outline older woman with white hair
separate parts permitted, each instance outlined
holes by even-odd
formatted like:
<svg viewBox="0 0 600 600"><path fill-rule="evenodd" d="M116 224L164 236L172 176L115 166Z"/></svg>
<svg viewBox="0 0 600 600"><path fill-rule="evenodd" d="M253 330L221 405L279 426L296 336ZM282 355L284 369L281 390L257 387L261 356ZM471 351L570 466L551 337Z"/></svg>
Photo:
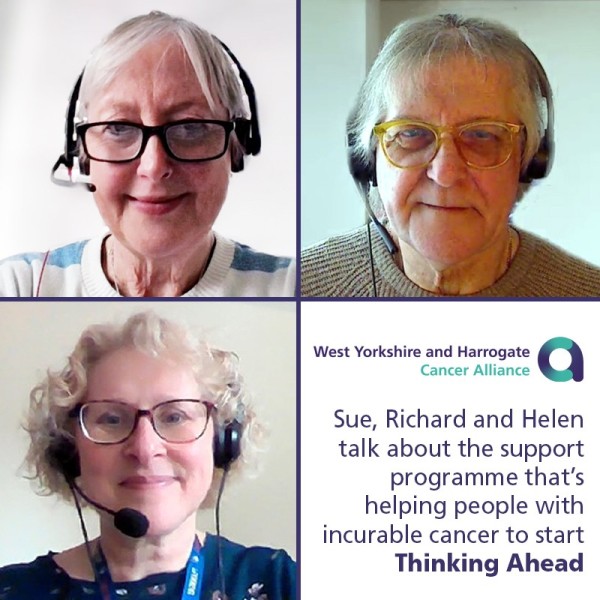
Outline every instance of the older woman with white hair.
<svg viewBox="0 0 600 600"><path fill-rule="evenodd" d="M483 19L447 14L402 23L390 34L364 82L347 124L350 170L365 200L370 224L302 251L302 296L425 297L454 296L531 297L600 296L600 270L528 232L517 229L510 222L511 212L531 181L545 177L551 168L553 153L553 111L551 86L540 62L517 34L500 24Z"/></svg>
<svg viewBox="0 0 600 600"><path fill-rule="evenodd" d="M258 154L261 144L253 87L249 77L232 52L221 41L189 21L156 11L124 22L115 29L92 54L71 98L67 119L65 152L53 167L53 180L58 183L84 183L93 193L96 204L109 232L94 239L75 243L48 252L17 255L0 262L0 296L160 296L164 297L241 296L293 296L295 288L295 268L293 260L264 254L219 235L212 228L226 198L231 174L242 170L245 155Z"/></svg>
<svg viewBox="0 0 600 600"><path fill-rule="evenodd" d="M75 503L81 522L85 543L64 551L41 556L29 564L12 565L0 569L0 596L3 600L87 598L162 598L294 600L295 596L295 565L286 552L263 547L245 547L196 529L196 510L215 505L227 473L234 477L252 464L264 431L251 405L233 353L216 349L179 326L152 313L133 314L123 325L93 325L84 331L62 371L50 372L31 394L30 410L26 425L31 439L26 462L42 493L55 494ZM100 537L89 541L80 507L83 502L96 507L100 521Z"/></svg>

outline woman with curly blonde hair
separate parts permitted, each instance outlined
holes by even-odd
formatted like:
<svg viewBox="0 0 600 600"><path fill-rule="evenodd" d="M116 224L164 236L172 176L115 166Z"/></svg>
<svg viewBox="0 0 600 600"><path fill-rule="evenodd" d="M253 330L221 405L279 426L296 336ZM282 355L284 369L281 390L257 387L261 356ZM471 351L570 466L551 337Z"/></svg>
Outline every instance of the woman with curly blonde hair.
<svg viewBox="0 0 600 600"><path fill-rule="evenodd" d="M271 600L295 598L295 564L284 551L238 545L224 538L195 530L198 508L214 505L227 473L235 475L251 467L263 439L263 428L251 407L235 354L214 348L180 326L151 312L131 315L123 325L94 325L84 330L62 371L48 372L43 381L33 389L26 427L32 439L26 461L41 492L74 500L81 518L80 502L84 501L98 509L101 535L90 542L82 519L85 543L60 553L44 555L29 563L0 568L0 598L7 599L153 597L210 599L251 597Z"/></svg>

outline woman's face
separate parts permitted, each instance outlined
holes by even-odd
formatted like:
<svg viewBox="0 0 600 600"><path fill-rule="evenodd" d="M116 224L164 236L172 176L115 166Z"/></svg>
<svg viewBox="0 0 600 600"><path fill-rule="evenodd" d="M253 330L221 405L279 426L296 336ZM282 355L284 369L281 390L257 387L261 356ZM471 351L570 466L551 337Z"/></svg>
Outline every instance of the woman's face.
<svg viewBox="0 0 600 600"><path fill-rule="evenodd" d="M482 170L467 166L458 153L451 135L443 134L441 147L433 161L424 168L402 169L390 165L378 145L376 159L378 190L393 233L396 238L412 246L419 254L439 268L447 268L474 257L504 238L509 216L517 196L521 153L520 142L516 137L514 150L508 162L496 169ZM384 120L389 121L402 118L414 119L437 125L459 125L481 119L521 124L512 97L513 82L506 68L494 63L483 65L467 58L458 58L423 70L421 89L426 91L421 95L403 89L401 81L397 82L397 91Z"/></svg>
<svg viewBox="0 0 600 600"><path fill-rule="evenodd" d="M180 162L168 156L157 136L151 136L142 156L132 162L116 164L90 160L90 179L96 187L95 200L103 219L116 238L136 255L150 259L168 258L194 249L211 230L226 197L231 167L229 152L215 160L199 163ZM89 104L87 118L89 122L122 120L152 126L189 118L228 120L228 116L222 106L215 111L210 109L191 64L181 45L170 36L147 45L123 65L109 85L96 93Z"/></svg>
<svg viewBox="0 0 600 600"><path fill-rule="evenodd" d="M81 487L92 499L114 510L126 507L135 509L146 515L150 523L149 535L164 535L176 529L189 518L194 523L196 510L204 499L212 482L213 470L212 444L213 440L213 424L209 422L207 429L199 439L188 443L169 443L160 438L154 430L148 416L142 416L131 436L124 442L112 445L101 445L88 440L78 428L76 440L81 466ZM201 399L201 391L190 369L163 358L153 358L133 348L122 348L105 356L89 371L86 401L119 400L140 409L150 409L160 402L173 399Z"/></svg>

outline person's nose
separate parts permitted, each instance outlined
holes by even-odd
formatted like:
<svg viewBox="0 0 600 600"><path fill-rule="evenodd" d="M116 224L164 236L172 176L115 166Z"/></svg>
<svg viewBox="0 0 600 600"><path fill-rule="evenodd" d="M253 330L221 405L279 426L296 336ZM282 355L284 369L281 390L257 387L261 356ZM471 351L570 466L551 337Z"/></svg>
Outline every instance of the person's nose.
<svg viewBox="0 0 600 600"><path fill-rule="evenodd" d="M137 171L139 175L155 180L161 180L169 177L173 170L173 162L167 153L160 138L156 135L152 135L148 140L143 152L139 159L139 163Z"/></svg>
<svg viewBox="0 0 600 600"><path fill-rule="evenodd" d="M154 457L166 454L165 442L155 431L149 415L141 415L134 430L130 436L125 442L125 446L124 450L127 455L135 459L141 465L148 465Z"/></svg>
<svg viewBox="0 0 600 600"><path fill-rule="evenodd" d="M467 174L468 167L458 150L455 140L450 134L446 133L442 137L440 146L434 158L427 168L427 176L441 187L451 187L461 181Z"/></svg>

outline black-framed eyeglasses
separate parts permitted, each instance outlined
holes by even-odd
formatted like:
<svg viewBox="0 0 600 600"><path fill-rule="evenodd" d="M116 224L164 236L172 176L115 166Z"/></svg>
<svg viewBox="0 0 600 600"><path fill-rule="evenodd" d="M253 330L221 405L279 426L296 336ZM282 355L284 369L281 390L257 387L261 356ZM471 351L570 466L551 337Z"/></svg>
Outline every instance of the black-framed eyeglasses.
<svg viewBox="0 0 600 600"><path fill-rule="evenodd" d="M142 155L150 138L154 135L158 136L168 156L179 161L190 162L198 162L214 160L224 155L227 149L231 132L238 127L243 128L245 120L227 121L204 119L186 119L155 126L148 126L126 121L106 121L81 124L76 127L77 135L81 140L85 153L90 159L102 162L121 163L133 161Z"/></svg>
<svg viewBox="0 0 600 600"><path fill-rule="evenodd" d="M207 401L191 399L173 399L158 404L149 410L139 409L124 402L113 400L102 400L78 404L70 411L69 416L77 417L82 431L86 438L98 444L118 444L127 440L134 432L141 417L148 416L155 431L163 440L172 443L186 443L200 438L205 432L215 405Z"/></svg>

